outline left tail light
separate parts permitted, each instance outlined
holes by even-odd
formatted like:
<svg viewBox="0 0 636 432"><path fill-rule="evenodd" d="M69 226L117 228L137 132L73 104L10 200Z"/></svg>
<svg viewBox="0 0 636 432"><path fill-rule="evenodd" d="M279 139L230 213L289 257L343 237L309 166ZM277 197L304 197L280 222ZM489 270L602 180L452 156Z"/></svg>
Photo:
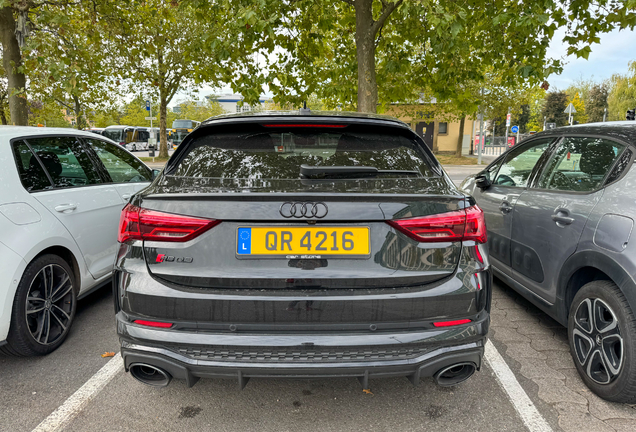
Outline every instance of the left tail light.
<svg viewBox="0 0 636 432"><path fill-rule="evenodd" d="M122 243L128 240L139 240L173 242L186 242L205 232L220 223L222 221L211 219L198 218L161 212L142 208L128 203L121 213L119 228L118 241Z"/></svg>
<svg viewBox="0 0 636 432"><path fill-rule="evenodd" d="M387 223L416 241L423 242L449 242L470 240L480 243L486 243L487 239L485 221L483 211L476 205L464 209L441 214L415 218L391 220L387 221Z"/></svg>

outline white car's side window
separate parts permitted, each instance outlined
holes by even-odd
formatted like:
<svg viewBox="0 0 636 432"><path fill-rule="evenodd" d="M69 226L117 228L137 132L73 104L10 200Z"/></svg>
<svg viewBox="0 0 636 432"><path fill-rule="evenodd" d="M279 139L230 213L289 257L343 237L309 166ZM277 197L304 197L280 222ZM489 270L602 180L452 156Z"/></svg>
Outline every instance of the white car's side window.
<svg viewBox="0 0 636 432"><path fill-rule="evenodd" d="M76 187L103 183L101 176L92 162L85 146L80 143L75 137L63 136L56 136L52 137L40 137L28 138L24 140L35 155L35 159L48 175L56 188ZM30 161L30 166L34 166Z"/></svg>
<svg viewBox="0 0 636 432"><path fill-rule="evenodd" d="M21 182L25 189L30 192L54 188L53 187L42 166L31 150L24 141L17 141L12 144L12 146L17 167Z"/></svg>
<svg viewBox="0 0 636 432"><path fill-rule="evenodd" d="M124 150L112 144L96 139L87 139L88 144L92 147L108 172L114 183L126 183L147 182L151 181L152 174L145 165L132 156Z"/></svg>

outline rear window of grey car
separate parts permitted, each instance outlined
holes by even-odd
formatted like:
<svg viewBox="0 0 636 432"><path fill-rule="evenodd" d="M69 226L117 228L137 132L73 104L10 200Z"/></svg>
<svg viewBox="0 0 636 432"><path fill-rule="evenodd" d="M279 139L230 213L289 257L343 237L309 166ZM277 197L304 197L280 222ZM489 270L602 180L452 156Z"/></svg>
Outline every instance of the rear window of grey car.
<svg viewBox="0 0 636 432"><path fill-rule="evenodd" d="M340 167L363 166L374 167L380 170L417 171L408 177L430 177L435 175L419 143L404 136L385 133L370 133L351 131L331 131L327 132L308 130L286 131L278 130L238 133L222 133L199 137L189 144L187 152L170 175L199 178L282 179L300 179L300 168L302 164L319 167ZM381 173L383 177L395 178L404 176L404 173Z"/></svg>

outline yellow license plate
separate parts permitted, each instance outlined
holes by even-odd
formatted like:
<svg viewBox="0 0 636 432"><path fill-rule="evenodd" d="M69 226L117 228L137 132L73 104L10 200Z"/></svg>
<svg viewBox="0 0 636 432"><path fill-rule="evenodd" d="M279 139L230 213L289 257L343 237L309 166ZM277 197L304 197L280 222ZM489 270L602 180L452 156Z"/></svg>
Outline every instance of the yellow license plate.
<svg viewBox="0 0 636 432"><path fill-rule="evenodd" d="M354 227L238 227L237 232L237 246L236 253L238 258L271 258L306 259L327 257L332 258L368 258L370 254L369 227Z"/></svg>

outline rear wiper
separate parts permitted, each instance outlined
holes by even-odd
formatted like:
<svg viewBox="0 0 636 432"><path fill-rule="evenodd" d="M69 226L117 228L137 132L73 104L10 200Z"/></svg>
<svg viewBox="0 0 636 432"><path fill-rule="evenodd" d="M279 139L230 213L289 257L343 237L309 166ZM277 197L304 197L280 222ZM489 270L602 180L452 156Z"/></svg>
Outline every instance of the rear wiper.
<svg viewBox="0 0 636 432"><path fill-rule="evenodd" d="M342 178L354 178L373 177L386 174L410 176L421 176L420 172L413 170L380 170L375 167L365 166L310 166L302 163L300 170L301 178L306 179Z"/></svg>

